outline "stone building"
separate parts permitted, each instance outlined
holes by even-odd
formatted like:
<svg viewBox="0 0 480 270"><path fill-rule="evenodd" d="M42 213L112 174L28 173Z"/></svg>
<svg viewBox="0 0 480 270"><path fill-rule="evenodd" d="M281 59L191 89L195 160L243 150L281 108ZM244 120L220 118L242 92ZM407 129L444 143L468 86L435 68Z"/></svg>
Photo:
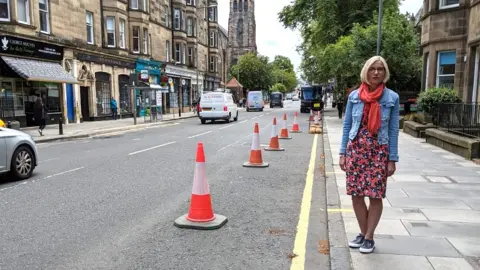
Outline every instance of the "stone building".
<svg viewBox="0 0 480 270"><path fill-rule="evenodd" d="M227 56L228 42L228 33L226 29L221 26L219 26L219 52L220 52L218 76L219 76L221 80L221 84L220 87L225 87L227 83L228 77L228 60Z"/></svg>
<svg viewBox="0 0 480 270"><path fill-rule="evenodd" d="M234 65L238 62L238 58L248 52L257 52L256 37L255 7L255 0L230 0L230 10L228 28L228 48L227 53L229 62L228 65L230 67Z"/></svg>
<svg viewBox="0 0 480 270"><path fill-rule="evenodd" d="M423 9L420 19L420 23L422 28L421 42L423 57L423 68L422 89L439 86L445 86L457 90L464 102L480 102L479 79L480 39L480 2L472 0L424 0Z"/></svg>

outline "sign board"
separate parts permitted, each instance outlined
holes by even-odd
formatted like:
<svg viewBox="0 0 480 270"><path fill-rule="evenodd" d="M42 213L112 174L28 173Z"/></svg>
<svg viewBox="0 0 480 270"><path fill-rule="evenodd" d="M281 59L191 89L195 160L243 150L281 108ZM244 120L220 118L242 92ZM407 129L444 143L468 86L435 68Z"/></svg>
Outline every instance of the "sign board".
<svg viewBox="0 0 480 270"><path fill-rule="evenodd" d="M140 75L140 80L147 82L149 81L149 74L148 70L141 70Z"/></svg>
<svg viewBox="0 0 480 270"><path fill-rule="evenodd" d="M161 107L162 105L162 90L157 90L156 93L156 103L157 107Z"/></svg>
<svg viewBox="0 0 480 270"><path fill-rule="evenodd" d="M16 37L5 35L0 35L0 52L6 54L28 57L46 59L46 60L61 61L63 60L63 47L59 46Z"/></svg>
<svg viewBox="0 0 480 270"><path fill-rule="evenodd" d="M130 69L134 69L135 67L135 62L129 62L115 59L102 56L89 54L81 53L75 53L76 58L81 61L86 62L91 62L99 64L104 64L108 66L116 66Z"/></svg>

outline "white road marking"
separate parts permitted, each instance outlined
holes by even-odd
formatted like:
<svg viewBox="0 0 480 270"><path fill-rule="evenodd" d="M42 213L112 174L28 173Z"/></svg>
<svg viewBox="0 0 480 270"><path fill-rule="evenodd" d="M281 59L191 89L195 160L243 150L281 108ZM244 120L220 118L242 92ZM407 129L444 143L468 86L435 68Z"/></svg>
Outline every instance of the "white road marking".
<svg viewBox="0 0 480 270"><path fill-rule="evenodd" d="M251 120L258 118L260 116L256 116L250 119L253 119Z"/></svg>
<svg viewBox="0 0 480 270"><path fill-rule="evenodd" d="M225 146L218 150L218 152L222 151L226 149L235 145L236 144L241 142L247 138L253 135L253 134L254 133L250 134L235 142ZM267 128L271 126L270 124L264 127L259 130L260 133ZM241 144L242 146L246 144L247 143L249 143L247 142L249 141L245 142Z"/></svg>
<svg viewBox="0 0 480 270"><path fill-rule="evenodd" d="M52 158L50 159L42 160L38 162L40 164L45 163L51 161L61 159L59 158Z"/></svg>
<svg viewBox="0 0 480 270"><path fill-rule="evenodd" d="M229 125L219 128L219 130L225 129L230 127L234 126L234 124L230 124L232 125Z"/></svg>
<svg viewBox="0 0 480 270"><path fill-rule="evenodd" d="M211 133L213 131L208 131L203 133L202 133L188 137L188 139L189 139L201 136L207 134Z"/></svg>
<svg viewBox="0 0 480 270"><path fill-rule="evenodd" d="M139 138L136 138L131 140L135 141L139 141L141 139Z"/></svg>
<svg viewBox="0 0 480 270"><path fill-rule="evenodd" d="M247 122L249 120L244 120L238 123L241 123L239 124Z"/></svg>
<svg viewBox="0 0 480 270"><path fill-rule="evenodd" d="M175 141L171 142L170 142L159 145L145 149L134 152L128 154L129 156L134 155L148 151L156 149L162 147L167 146L173 144L174 144L177 142Z"/></svg>
<svg viewBox="0 0 480 270"><path fill-rule="evenodd" d="M77 168L62 172L51 175L41 178L33 180L27 180L15 185L10 186L5 188L0 189L0 191L2 191L15 188L21 185L23 185L31 183L35 183L36 181L40 181L48 179L54 177L77 171L86 168L84 167L80 167L78 168Z"/></svg>
<svg viewBox="0 0 480 270"><path fill-rule="evenodd" d="M238 143L244 140L243 139L243 138L235 142L225 146L226 147L223 147L217 151L219 152Z"/></svg>
<svg viewBox="0 0 480 270"><path fill-rule="evenodd" d="M180 125L180 122L175 122L173 123L163 124L159 124L151 126L148 126L147 129L161 128L166 127L178 125Z"/></svg>

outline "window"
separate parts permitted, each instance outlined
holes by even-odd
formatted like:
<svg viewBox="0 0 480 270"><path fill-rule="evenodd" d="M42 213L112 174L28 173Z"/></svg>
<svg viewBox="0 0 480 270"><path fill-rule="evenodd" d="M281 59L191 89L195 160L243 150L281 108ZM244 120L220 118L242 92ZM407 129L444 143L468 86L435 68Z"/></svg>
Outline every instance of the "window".
<svg viewBox="0 0 480 270"><path fill-rule="evenodd" d="M176 43L175 46L175 61L176 63L180 63L181 61L181 47L179 43Z"/></svg>
<svg viewBox="0 0 480 270"><path fill-rule="evenodd" d="M193 20L192 18L188 18L187 21L187 35L189 36L193 36Z"/></svg>
<svg viewBox="0 0 480 270"><path fill-rule="evenodd" d="M197 56L198 56L197 48L194 48L194 57L193 55L194 59L194 63L195 67L198 67L198 60Z"/></svg>
<svg viewBox="0 0 480 270"><path fill-rule="evenodd" d="M210 32L210 37L209 46L212 47L216 47L217 45L217 33L213 31Z"/></svg>
<svg viewBox="0 0 480 270"><path fill-rule="evenodd" d="M10 0L0 0L0 21L9 21L10 19Z"/></svg>
<svg viewBox="0 0 480 270"><path fill-rule="evenodd" d="M176 30L180 30L181 19L180 16L181 16L180 9L175 8L174 11L174 29Z"/></svg>
<svg viewBox="0 0 480 270"><path fill-rule="evenodd" d="M197 20L195 17L193 20L193 36L195 36L196 38L197 34Z"/></svg>
<svg viewBox="0 0 480 270"><path fill-rule="evenodd" d="M451 8L459 6L459 0L440 0L440 9Z"/></svg>
<svg viewBox="0 0 480 270"><path fill-rule="evenodd" d="M186 31L186 20L185 13L183 10L181 13L181 29L182 31Z"/></svg>
<svg viewBox="0 0 480 270"><path fill-rule="evenodd" d="M192 66L194 65L193 50L192 46L191 48L190 46L188 49L188 64Z"/></svg>
<svg viewBox="0 0 480 270"><path fill-rule="evenodd" d="M139 2L138 1L140 0L130 0L130 7L131 9L138 10L139 6Z"/></svg>
<svg viewBox="0 0 480 270"><path fill-rule="evenodd" d="M87 39L87 43L90 44L94 44L94 30L93 17L93 13L88 11L86 13L86 23Z"/></svg>
<svg viewBox="0 0 480 270"><path fill-rule="evenodd" d="M213 22L217 22L217 8L215 7L210 7L208 8L209 14L209 21Z"/></svg>
<svg viewBox="0 0 480 270"><path fill-rule="evenodd" d="M193 1L191 0L186 0L186 5L193 5Z"/></svg>
<svg viewBox="0 0 480 270"><path fill-rule="evenodd" d="M248 11L248 0L244 0L244 11Z"/></svg>
<svg viewBox="0 0 480 270"><path fill-rule="evenodd" d="M125 21L124 19L120 19L119 21L119 25L120 43L120 48L123 48L123 50L126 46L125 26Z"/></svg>
<svg viewBox="0 0 480 270"><path fill-rule="evenodd" d="M185 64L186 62L186 47L185 45L181 46L183 47L182 54L182 64Z"/></svg>
<svg viewBox="0 0 480 270"><path fill-rule="evenodd" d="M166 27L170 27L170 10L169 6L164 6L164 13L165 25Z"/></svg>
<svg viewBox="0 0 480 270"><path fill-rule="evenodd" d="M214 56L210 56L210 62L209 71L212 72L216 72L217 70L217 64L216 57Z"/></svg>
<svg viewBox="0 0 480 270"><path fill-rule="evenodd" d="M165 51L166 57L165 56L166 62L168 62L170 61L170 42L168 39L166 42L166 47Z"/></svg>
<svg viewBox="0 0 480 270"><path fill-rule="evenodd" d="M237 6L237 0L234 0L233 5L233 9L236 13L238 7Z"/></svg>
<svg viewBox="0 0 480 270"><path fill-rule="evenodd" d="M143 49L145 54L148 54L148 30L149 29L145 28L143 30L143 47L144 47Z"/></svg>
<svg viewBox="0 0 480 270"><path fill-rule="evenodd" d="M29 4L29 0L17 0L17 15L19 23L30 24Z"/></svg>
<svg viewBox="0 0 480 270"><path fill-rule="evenodd" d="M110 47L115 47L115 17L107 17L106 19L107 37L107 46Z"/></svg>
<svg viewBox="0 0 480 270"><path fill-rule="evenodd" d="M143 0L142 3L142 7L143 11L148 12L148 0Z"/></svg>
<svg viewBox="0 0 480 270"><path fill-rule="evenodd" d="M437 87L445 87L453 89L454 83L455 70L456 56L456 51L449 51L447 52L438 52L437 69L437 78L436 83Z"/></svg>
<svg viewBox="0 0 480 270"><path fill-rule="evenodd" d="M132 40L133 52L136 53L140 53L140 27L136 26L132 27Z"/></svg>
<svg viewBox="0 0 480 270"><path fill-rule="evenodd" d="M50 33L49 15L49 11L48 0L39 0L39 5L40 25L40 31L46 33Z"/></svg>

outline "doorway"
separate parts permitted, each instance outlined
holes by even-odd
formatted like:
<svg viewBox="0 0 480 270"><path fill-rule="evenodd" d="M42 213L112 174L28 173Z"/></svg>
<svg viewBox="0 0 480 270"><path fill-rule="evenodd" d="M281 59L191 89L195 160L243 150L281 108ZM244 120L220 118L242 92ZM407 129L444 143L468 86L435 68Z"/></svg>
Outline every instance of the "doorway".
<svg viewBox="0 0 480 270"><path fill-rule="evenodd" d="M66 84L66 90L67 108L67 115L69 122L74 122L75 115L74 110L74 99L73 88L72 84Z"/></svg>
<svg viewBox="0 0 480 270"><path fill-rule="evenodd" d="M80 87L80 91L81 107L81 112L83 121L90 121L89 108L89 99L90 101L89 94L89 87Z"/></svg>

